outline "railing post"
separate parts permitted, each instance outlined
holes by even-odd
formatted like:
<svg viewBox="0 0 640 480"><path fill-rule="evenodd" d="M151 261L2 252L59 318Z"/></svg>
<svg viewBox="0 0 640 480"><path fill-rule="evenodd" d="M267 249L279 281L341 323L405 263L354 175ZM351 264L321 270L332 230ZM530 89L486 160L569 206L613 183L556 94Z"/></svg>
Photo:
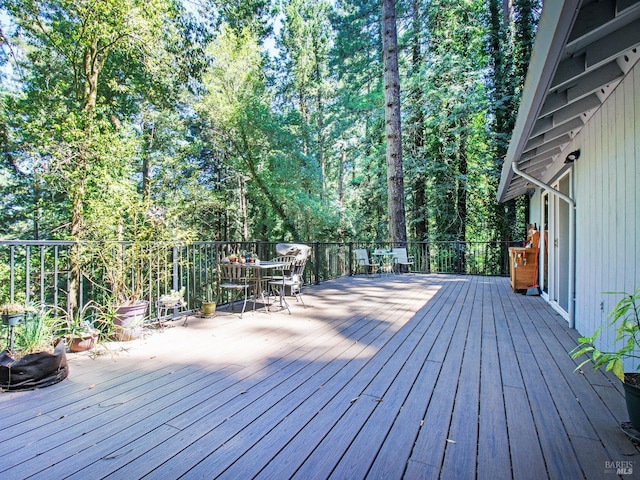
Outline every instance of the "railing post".
<svg viewBox="0 0 640 480"><path fill-rule="evenodd" d="M428 239L427 241L423 241L425 245L423 249L423 253L425 257L426 265L426 273L431 273L431 264L430 253L431 249L430 248L430 243Z"/></svg>
<svg viewBox="0 0 640 480"><path fill-rule="evenodd" d="M25 300L27 304L31 301L30 296L30 292L31 288L30 283L30 247L28 244L25 249Z"/></svg>
<svg viewBox="0 0 640 480"><path fill-rule="evenodd" d="M352 260L353 256L353 242L350 241L348 244L348 256L346 260L349 266L349 276L353 276L354 272L353 271L353 264Z"/></svg>
<svg viewBox="0 0 640 480"><path fill-rule="evenodd" d="M15 248L12 244L10 247L10 294L9 301L13 303L15 300Z"/></svg>
<svg viewBox="0 0 640 480"><path fill-rule="evenodd" d="M319 278L321 277L319 276L320 270L320 252L319 243L318 241L314 241L314 255L315 259L314 266L315 284L318 285L320 282Z"/></svg>
<svg viewBox="0 0 640 480"><path fill-rule="evenodd" d="M177 246L173 244L172 251L172 289L175 291L179 290L178 281L178 257Z"/></svg>
<svg viewBox="0 0 640 480"><path fill-rule="evenodd" d="M81 267L80 268L79 275L78 290L77 294L78 296L76 304L79 312L84 306L83 300L84 294L84 287L83 289L84 284L82 272ZM78 243L78 251L81 256L82 254L81 249L83 244ZM68 296L68 290L67 293Z"/></svg>
<svg viewBox="0 0 640 480"><path fill-rule="evenodd" d="M40 303L43 304L45 303L45 246L41 244L40 249Z"/></svg>
<svg viewBox="0 0 640 480"><path fill-rule="evenodd" d="M57 289L58 281L58 253L59 248L56 244L54 247L54 256L53 279L53 304L57 306L58 304L58 287Z"/></svg>

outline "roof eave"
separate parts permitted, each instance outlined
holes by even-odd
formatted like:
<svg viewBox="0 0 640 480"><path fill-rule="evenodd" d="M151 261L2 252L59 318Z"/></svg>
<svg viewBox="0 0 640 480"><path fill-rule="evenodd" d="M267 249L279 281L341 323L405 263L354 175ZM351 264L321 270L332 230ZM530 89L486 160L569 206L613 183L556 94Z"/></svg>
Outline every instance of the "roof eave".
<svg viewBox="0 0 640 480"><path fill-rule="evenodd" d="M582 0L567 0L563 2L545 2L538 25L537 32L515 125L502 170L501 178L497 194L497 198L500 203L510 200L518 195L508 192L508 186L511 182L514 174L511 164L521 156L541 110L574 23L579 11Z"/></svg>

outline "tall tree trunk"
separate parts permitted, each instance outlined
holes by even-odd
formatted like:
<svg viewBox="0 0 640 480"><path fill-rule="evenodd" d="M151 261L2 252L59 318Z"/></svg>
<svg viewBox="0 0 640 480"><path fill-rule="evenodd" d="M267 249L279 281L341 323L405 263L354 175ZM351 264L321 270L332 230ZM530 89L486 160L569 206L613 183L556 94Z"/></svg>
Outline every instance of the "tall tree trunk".
<svg viewBox="0 0 640 480"><path fill-rule="evenodd" d="M325 178L326 174L325 167L325 158L324 119L324 114L322 92L321 84L322 80L318 61L316 60L316 66L315 71L317 87L317 91L316 98L318 139L317 143L318 153L318 161L320 169L320 174L321 198L325 198Z"/></svg>
<svg viewBox="0 0 640 480"><path fill-rule="evenodd" d="M103 63L99 59L98 42L95 38L84 54L84 75L85 79L84 90L84 112L92 113L96 105L97 99L97 87L99 74Z"/></svg>
<svg viewBox="0 0 640 480"><path fill-rule="evenodd" d="M413 159L416 164L423 154L424 142L424 132L423 93L422 82L414 82L409 94L409 107L412 111L407 121L409 128L408 134L411 147L413 151ZM427 183L425 173L418 172L413 174L413 191L414 205L413 222L415 240L422 241L428 239ZM412 76L418 77L423 63L421 45L420 0L412 0L412 15L411 60Z"/></svg>
<svg viewBox="0 0 640 480"><path fill-rule="evenodd" d="M89 151L88 153L83 145L75 163L74 184L70 190L72 198L72 207L70 227L70 238L76 242L71 248L70 255L70 277L68 297L68 309L73 312L77 308L81 273L81 248L79 243L82 239L84 222L84 205L86 193L86 189ZM86 116L86 127L88 136L97 100L97 92L99 75L104 62L104 56L101 60L101 54L98 48L98 43L95 38L86 50L83 57L84 81L83 111Z"/></svg>
<svg viewBox="0 0 640 480"><path fill-rule="evenodd" d="M151 152L154 147L155 127L153 121L150 121L148 125L143 122L143 130L145 138L145 141L143 145L142 160L142 182L143 197L146 203L150 198L150 173L151 167L150 160Z"/></svg>
<svg viewBox="0 0 640 480"><path fill-rule="evenodd" d="M463 134L460 144L458 163L458 174L459 178L456 185L457 193L458 232L457 239L462 242L466 242L467 210L467 187L468 165L466 147L466 134Z"/></svg>
<svg viewBox="0 0 640 480"><path fill-rule="evenodd" d="M344 168L347 159L346 144L343 144L341 154L340 160L338 166L338 178L337 193L339 205L342 207L344 206Z"/></svg>
<svg viewBox="0 0 640 480"><path fill-rule="evenodd" d="M72 206L70 232L70 236L74 243L71 247L70 251L69 266L69 276L68 311L74 312L78 306L78 301L81 270L81 247L80 242L82 235L82 226L84 222L84 201L86 190L86 184L84 172L81 172L76 184L72 190Z"/></svg>
<svg viewBox="0 0 640 480"><path fill-rule="evenodd" d="M298 88L299 102L299 107L301 119L302 127L301 131L302 143L302 149L304 156L308 155L308 137L307 139L308 131L308 115L306 101L305 91L302 85Z"/></svg>
<svg viewBox="0 0 640 480"><path fill-rule="evenodd" d="M322 77L320 49L323 47L315 37L313 43L314 75L313 81L316 91L316 109L317 121L316 125L317 131L317 146L318 150L317 155L320 172L321 199L325 198L326 161L325 156L325 138L324 131L325 127L324 118L323 79Z"/></svg>
<svg viewBox="0 0 640 480"><path fill-rule="evenodd" d="M395 0L382 0L382 20L383 42L385 116L387 145L386 149L389 229L389 238L392 244L403 244L407 241L405 215L404 190L400 104L400 85L398 63Z"/></svg>
<svg viewBox="0 0 640 480"><path fill-rule="evenodd" d="M457 239L460 243L462 247L459 251L459 273L466 273L466 259L465 250L466 238L467 216L467 183L468 171L467 148L467 132L462 132L459 147L458 167L457 196L457 209L459 221Z"/></svg>
<svg viewBox="0 0 640 480"><path fill-rule="evenodd" d="M244 242L248 241L248 218L246 197L245 188L245 180L242 175L238 175L239 199L241 216L242 220L242 238Z"/></svg>
<svg viewBox="0 0 640 480"><path fill-rule="evenodd" d="M501 205L494 201L500 178L503 160L508 148L508 137L513 129L517 107L519 100L518 96L524 81L535 34L536 17L535 12L539 7L539 0L513 0L514 18L510 17L510 11L507 3L503 0L490 0L488 4L489 8L489 50L490 62L493 66L492 79L493 129L494 137L492 151L495 159L493 176L490 180L491 190L489 202L490 208L491 223L494 227L496 239L503 241L513 240L517 222L517 200L511 200ZM506 254L506 244L496 257L499 262ZM515 32L513 37L508 34L511 27ZM513 21L513 27L509 26Z"/></svg>

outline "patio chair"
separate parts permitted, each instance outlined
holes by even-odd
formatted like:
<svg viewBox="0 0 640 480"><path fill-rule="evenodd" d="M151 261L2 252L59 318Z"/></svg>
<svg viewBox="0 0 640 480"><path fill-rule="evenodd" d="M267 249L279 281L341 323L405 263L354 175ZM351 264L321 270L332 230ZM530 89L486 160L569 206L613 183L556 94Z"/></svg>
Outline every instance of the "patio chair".
<svg viewBox="0 0 640 480"><path fill-rule="evenodd" d="M280 280L284 277L290 276L291 266L296 260L296 255L281 255L271 259L272 262L285 263L289 264L289 267L287 267L282 270L282 274L270 275L264 278L268 280Z"/></svg>
<svg viewBox="0 0 640 480"><path fill-rule="evenodd" d="M407 273L412 273L412 267L414 264L414 256L408 256L406 248L392 248L393 257L393 261L396 268L397 273L401 273L406 266Z"/></svg>
<svg viewBox="0 0 640 480"><path fill-rule="evenodd" d="M225 291L225 290L236 296L243 295L243 305L240 317L241 319L245 311L249 292L249 291L256 286L249 282L246 269L238 263L220 263L220 282L219 286L221 290ZM234 304L236 300L232 296L231 305L231 310L234 311ZM255 298L254 300L254 309L255 307Z"/></svg>
<svg viewBox="0 0 640 480"><path fill-rule="evenodd" d="M365 249L354 249L357 265L357 269L361 269L367 274L372 273L376 273L378 270L378 264L374 262L370 262L367 250Z"/></svg>
<svg viewBox="0 0 640 480"><path fill-rule="evenodd" d="M270 287L274 290L278 292L282 306L287 308L288 312L291 313L288 303L286 300L286 290L289 289L291 295L296 297L296 301L300 301L306 310L306 305L302 297L302 288L304 284L304 271L308 258L309 257L303 257L293 261L288 275L286 275L279 279L275 279L269 282Z"/></svg>

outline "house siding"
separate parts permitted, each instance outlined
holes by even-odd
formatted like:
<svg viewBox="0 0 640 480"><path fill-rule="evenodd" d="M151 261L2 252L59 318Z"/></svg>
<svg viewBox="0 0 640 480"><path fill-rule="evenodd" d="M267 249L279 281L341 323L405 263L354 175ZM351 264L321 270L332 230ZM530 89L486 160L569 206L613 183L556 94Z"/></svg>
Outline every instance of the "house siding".
<svg viewBox="0 0 640 480"><path fill-rule="evenodd" d="M588 122L564 152L581 149L581 156L573 167L576 207L576 286L575 327L582 334L589 335L607 321L607 314L620 297L603 293L609 291L633 291L640 283L640 196L637 191L640 181L640 69L637 64ZM610 330L602 336L605 348L613 343L614 332Z"/></svg>

